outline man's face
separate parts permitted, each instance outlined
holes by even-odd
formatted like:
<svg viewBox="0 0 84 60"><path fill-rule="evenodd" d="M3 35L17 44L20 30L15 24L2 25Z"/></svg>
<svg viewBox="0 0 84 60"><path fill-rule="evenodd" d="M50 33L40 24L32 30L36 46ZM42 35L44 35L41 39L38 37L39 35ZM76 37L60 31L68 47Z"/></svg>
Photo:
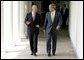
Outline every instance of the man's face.
<svg viewBox="0 0 84 60"><path fill-rule="evenodd" d="M37 11L37 6L35 5L32 6L32 11L36 13Z"/></svg>
<svg viewBox="0 0 84 60"><path fill-rule="evenodd" d="M52 5L49 5L49 11L51 12L55 10Z"/></svg>

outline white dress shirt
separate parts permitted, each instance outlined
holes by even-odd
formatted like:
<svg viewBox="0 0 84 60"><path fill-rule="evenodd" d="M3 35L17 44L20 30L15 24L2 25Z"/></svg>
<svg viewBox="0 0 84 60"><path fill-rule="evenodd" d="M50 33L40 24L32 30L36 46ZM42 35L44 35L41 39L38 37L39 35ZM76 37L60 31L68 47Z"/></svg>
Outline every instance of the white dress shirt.
<svg viewBox="0 0 84 60"><path fill-rule="evenodd" d="M36 14L36 13L32 12L32 16L34 22ZM37 25L35 26L39 28L39 25Z"/></svg>
<svg viewBox="0 0 84 60"><path fill-rule="evenodd" d="M35 17L36 13L32 12L32 17L34 21Z"/></svg>
<svg viewBox="0 0 84 60"><path fill-rule="evenodd" d="M51 11L51 15L52 23L54 21L55 13L55 9L52 13Z"/></svg>

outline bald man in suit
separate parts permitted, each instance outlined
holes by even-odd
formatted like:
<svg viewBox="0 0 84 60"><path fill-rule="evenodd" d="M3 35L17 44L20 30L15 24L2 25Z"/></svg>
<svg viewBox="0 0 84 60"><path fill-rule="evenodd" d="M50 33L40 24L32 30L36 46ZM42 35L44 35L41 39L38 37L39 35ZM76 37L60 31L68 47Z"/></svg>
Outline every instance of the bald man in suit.
<svg viewBox="0 0 84 60"><path fill-rule="evenodd" d="M37 56L36 55L38 42L38 40L39 28L41 23L40 19L41 21L40 16L41 15L37 13L38 7L37 9L37 5L33 5L32 7L32 11L28 13L27 14L25 19L25 23L28 27L28 29L27 29L30 43L31 55Z"/></svg>

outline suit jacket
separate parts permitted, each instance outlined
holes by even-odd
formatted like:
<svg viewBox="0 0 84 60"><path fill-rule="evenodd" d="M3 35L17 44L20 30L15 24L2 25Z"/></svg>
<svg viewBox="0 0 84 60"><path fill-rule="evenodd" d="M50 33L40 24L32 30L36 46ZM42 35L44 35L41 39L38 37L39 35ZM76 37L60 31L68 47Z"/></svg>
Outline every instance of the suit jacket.
<svg viewBox="0 0 84 60"><path fill-rule="evenodd" d="M25 19L25 23L28 27L28 31L29 33L33 33L33 32L38 34L39 32L39 28L35 26L38 25L40 26L41 24L40 14L36 13L35 20L33 22L32 13L31 11L29 14L28 12ZM26 24L27 21L31 22L29 23L31 24Z"/></svg>
<svg viewBox="0 0 84 60"><path fill-rule="evenodd" d="M52 23L51 16L51 12L47 12L45 18L44 27L47 33L49 33L51 30L52 28L54 32L56 31L56 27L59 26L61 26L62 22L62 17L60 12L55 12L55 14L54 21Z"/></svg>

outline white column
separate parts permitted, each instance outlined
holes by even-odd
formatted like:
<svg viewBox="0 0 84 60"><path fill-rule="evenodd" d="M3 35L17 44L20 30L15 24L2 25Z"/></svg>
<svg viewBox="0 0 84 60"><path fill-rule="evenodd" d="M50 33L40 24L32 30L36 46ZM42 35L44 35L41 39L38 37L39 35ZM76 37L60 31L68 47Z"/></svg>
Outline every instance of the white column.
<svg viewBox="0 0 84 60"><path fill-rule="evenodd" d="M30 1L26 1L24 2L25 4L25 15L24 15L26 18L26 14L28 13L28 2ZM24 33L27 38L27 27L25 23L24 28Z"/></svg>
<svg viewBox="0 0 84 60"><path fill-rule="evenodd" d="M24 22L25 18L27 13L31 11L31 6L32 2L31 1L27 1L23 2L25 1L20 1L20 23L19 28L20 26L19 32L20 38L26 38L27 34L27 27Z"/></svg>
<svg viewBox="0 0 84 60"><path fill-rule="evenodd" d="M19 2L17 1L13 1L13 40L16 45L20 43L21 41L20 37L19 36L19 15L20 17L19 12Z"/></svg>
<svg viewBox="0 0 84 60"><path fill-rule="evenodd" d="M13 39L12 32L12 26L13 28L12 23L12 2L10 1L4 1L3 4L3 24L2 22L3 26L2 25L3 29L3 39L4 47L6 51L10 50L10 47L11 49L14 45L13 41L12 37Z"/></svg>
<svg viewBox="0 0 84 60"><path fill-rule="evenodd" d="M27 13L31 12L32 1L25 1L25 18L26 16ZM26 37L27 35L27 25L25 23L24 28L24 33Z"/></svg>
<svg viewBox="0 0 84 60"><path fill-rule="evenodd" d="M33 1L28 1L27 6L27 11L30 12L31 12L32 2Z"/></svg>
<svg viewBox="0 0 84 60"><path fill-rule="evenodd" d="M19 30L20 38L25 38L24 27L25 23L24 25L25 16L24 18L25 12L25 8L24 1L20 1L20 24L19 25L20 29Z"/></svg>
<svg viewBox="0 0 84 60"><path fill-rule="evenodd" d="M31 12L32 1L25 1L25 13L24 17L26 17L26 14L29 12ZM27 27L28 26L24 25L24 33L26 37L27 35Z"/></svg>

